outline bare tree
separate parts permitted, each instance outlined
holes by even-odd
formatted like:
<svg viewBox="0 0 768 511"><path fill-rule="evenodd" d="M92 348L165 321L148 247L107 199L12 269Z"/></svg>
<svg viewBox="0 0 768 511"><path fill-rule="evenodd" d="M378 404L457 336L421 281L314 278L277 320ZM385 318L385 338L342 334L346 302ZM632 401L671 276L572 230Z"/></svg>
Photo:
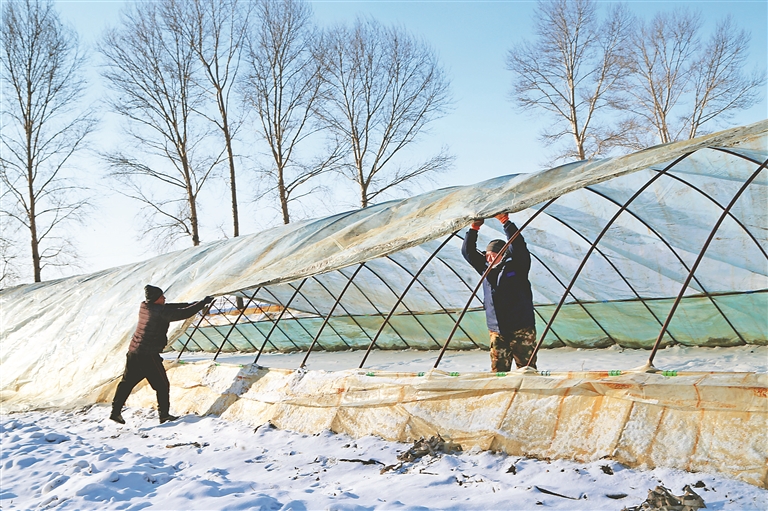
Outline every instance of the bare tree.
<svg viewBox="0 0 768 511"><path fill-rule="evenodd" d="M85 188L65 175L70 157L83 146L84 140L96 124L90 109L77 107L85 89L82 71L85 60L75 32L63 26L51 0L27 1L2 3L0 73L0 86L2 90L2 139L0 155L0 177L3 187L3 199L0 214L7 216L29 231L34 282L41 282L41 271L48 266L62 266L70 263L75 253L64 229L68 222L80 220L88 201L83 192Z"/></svg>
<svg viewBox="0 0 768 511"><path fill-rule="evenodd" d="M366 207L381 194L419 178L447 168L454 159L444 150L427 161L413 165L397 159L403 152L427 127L429 123L445 114L450 102L449 83L432 49L398 27L386 27L372 19L358 19L353 26L336 26L328 32L325 71L328 89L324 100L318 103L318 113L339 142L350 149L347 161L343 162L342 172L358 185L361 206Z"/></svg>
<svg viewBox="0 0 768 511"><path fill-rule="evenodd" d="M729 118L735 110L748 108L758 101L760 88L764 82L764 74L754 72L748 76L742 70L748 52L749 38L747 32L737 30L730 18L722 20L706 45L702 45L699 36L702 24L700 14L694 11L680 9L669 12L658 12L649 23L640 23L632 39L631 72L623 86L626 95L625 110L632 113L627 121L634 125L637 132L636 142L631 146L641 148L656 141L663 143L695 137L703 125L717 118L724 120Z"/></svg>
<svg viewBox="0 0 768 511"><path fill-rule="evenodd" d="M195 78L195 82L205 90L215 103L214 115L208 114L204 107L197 110L217 127L223 137L229 171L229 179L233 225L233 236L238 237L240 232L236 179L235 153L233 147L233 141L242 123L242 116L232 109L234 87L237 81L250 13L250 3L237 0L171 0L163 4L164 18L168 20L169 28L180 34L192 48L200 63L200 79Z"/></svg>
<svg viewBox="0 0 768 511"><path fill-rule="evenodd" d="M673 111L688 87L692 70L691 63L699 48L697 33L701 25L700 16L692 11L679 9L671 13L657 13L650 23L640 23L632 38L631 74L624 88L629 97L628 108L638 120L635 124L638 130L653 130L661 143L677 140L685 128L684 123L675 123Z"/></svg>
<svg viewBox="0 0 768 511"><path fill-rule="evenodd" d="M276 193L283 222L287 225L291 219L289 204L318 190L308 184L315 178L330 169L338 157L338 151L327 151L327 155L311 161L300 158L299 151L318 130L318 126L311 116L320 98L322 85L321 62L316 52L322 45L321 37L312 22L312 12L309 4L301 0L262 0L258 4L250 33L247 57L247 78L242 86L246 103L254 109L257 119L257 130L268 146L271 162L261 171L268 184L265 194Z"/></svg>
<svg viewBox="0 0 768 511"><path fill-rule="evenodd" d="M546 145L553 145L568 137L573 138L573 145L555 154L554 161L575 158L581 160L600 155L622 139L623 134L611 127L606 115L599 119L597 113L612 106L616 84L626 73L626 49L632 17L622 5L612 7L604 21L598 19L597 4L592 0L540 0L534 13L536 39L532 41L524 41L512 48L507 55L507 68L514 73L512 97L523 110L534 112L548 111L555 123L541 134Z"/></svg>
<svg viewBox="0 0 768 511"><path fill-rule="evenodd" d="M743 30L739 30L734 26L733 19L729 16L720 22L708 42L702 49L698 58L693 64L692 76L694 97L692 113L686 117L688 139L696 137L702 126L715 119L726 120L732 117L734 111L746 109L759 102L761 88L765 83L765 72L754 71L748 75L742 71L748 55L750 36Z"/></svg>
<svg viewBox="0 0 768 511"><path fill-rule="evenodd" d="M125 128L136 150L130 154L118 151L103 155L111 167L111 174L123 187L120 192L143 203L146 222L145 234L151 234L160 245L167 247L177 240L189 236L194 246L199 245L199 194L223 156L225 149L212 151L208 143L209 133L195 112L204 101L203 92L193 83L199 60L195 50L179 32L170 29L167 9L155 3L135 3L130 11L123 13L120 28L108 30L98 48L106 60L103 75L115 93L109 102L113 110L130 121Z"/></svg>

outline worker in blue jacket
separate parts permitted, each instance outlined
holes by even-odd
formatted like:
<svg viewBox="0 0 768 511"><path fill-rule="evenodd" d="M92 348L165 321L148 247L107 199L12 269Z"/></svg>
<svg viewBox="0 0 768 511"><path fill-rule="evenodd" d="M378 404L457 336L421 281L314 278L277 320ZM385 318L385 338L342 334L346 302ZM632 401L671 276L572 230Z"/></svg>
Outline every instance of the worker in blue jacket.
<svg viewBox="0 0 768 511"><path fill-rule="evenodd" d="M532 292L528 276L531 264L531 257L522 234L518 235L501 257L497 257L505 244L504 240L496 239L488 244L485 253L476 249L479 228L485 223L482 218L473 222L465 237L462 249L462 255L475 269L481 276L491 264L493 267L483 282L485 313L490 336L491 358L491 369L495 372L505 372L511 370L513 358L517 368L527 366L535 347L536 337ZM502 224L508 240L518 231L517 226L509 220L508 214L501 214L495 216ZM536 358L529 363L532 368L536 369Z"/></svg>

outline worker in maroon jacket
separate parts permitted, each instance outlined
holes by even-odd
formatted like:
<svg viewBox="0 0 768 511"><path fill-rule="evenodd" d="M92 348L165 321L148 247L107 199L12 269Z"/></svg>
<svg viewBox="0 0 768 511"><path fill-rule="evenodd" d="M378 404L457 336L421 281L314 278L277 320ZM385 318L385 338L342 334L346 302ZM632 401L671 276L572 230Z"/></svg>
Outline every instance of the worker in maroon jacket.
<svg viewBox="0 0 768 511"><path fill-rule="evenodd" d="M121 424L126 424L121 413L124 404L134 387L145 378L157 394L159 418L161 424L179 418L169 414L170 402L169 394L170 386L160 353L164 350L167 343L167 334L170 322L182 320L191 317L213 301L213 297L209 296L195 303L166 303L163 290L148 284L145 288L145 301L140 304L138 325L129 346L125 371L117 387L113 401L110 419Z"/></svg>
<svg viewBox="0 0 768 511"><path fill-rule="evenodd" d="M523 237L520 233L507 248L504 254L499 254L507 243L500 239L491 240L484 252L477 250L478 231L484 223L483 219L476 219L472 224L465 237L462 249L462 255L481 276L489 266L493 266L483 282L486 320L490 336L491 366L493 372L506 372L511 370L513 361L518 368L529 365L536 370L536 357L529 361L534 351L536 340L535 322L532 291L528 276L531 264L531 256ZM498 214L495 218L501 222L508 241L519 230L509 219L508 214Z"/></svg>

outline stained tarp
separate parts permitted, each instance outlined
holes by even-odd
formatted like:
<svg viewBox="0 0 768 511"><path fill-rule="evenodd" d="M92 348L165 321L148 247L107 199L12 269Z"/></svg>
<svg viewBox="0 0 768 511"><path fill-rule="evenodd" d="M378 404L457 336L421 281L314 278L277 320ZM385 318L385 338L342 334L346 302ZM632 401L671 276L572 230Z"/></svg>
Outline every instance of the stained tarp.
<svg viewBox="0 0 768 511"><path fill-rule="evenodd" d="M438 434L467 448L500 450L511 455L591 461L609 458L631 467L665 467L697 472L715 472L768 488L768 437L765 433L768 422L768 379L764 373L683 373L670 377L660 374L628 373L611 376L608 372L553 373L549 375L429 372L420 374L366 371L306 372L207 362L191 364L169 364L174 409L181 413L214 414L259 426L269 421L277 427L313 434L329 429L358 438L373 434L392 441L408 442ZM152 406L156 396L146 384L127 401L131 406ZM111 388L103 389L103 396L111 395Z"/></svg>
<svg viewBox="0 0 768 511"><path fill-rule="evenodd" d="M672 167L677 178L689 180L695 187L667 177L655 179L635 201L630 215L622 215L600 246L604 254L591 257L573 288L561 322L553 324L551 343L604 345L615 342L645 342L664 314L724 205L768 157L768 121L610 159L574 163L536 173L505 176L469 186L451 187L334 216L295 224L168 254L142 262L87 275L0 290L2 325L0 336L0 396L4 410L54 406L75 406L89 402L93 391L120 376L125 350L136 324L137 306L146 282L162 286L171 301L189 301L208 294L223 295L264 287L284 295L303 278L316 276L327 285L364 261L401 285L408 276L388 270L377 261L386 256L405 261L407 249L428 251L427 245L467 226L472 219L509 211L520 224L549 198L560 197L542 224L533 224L523 234L542 264L531 269L540 322L544 322L597 233L620 205L653 177ZM764 169L746 190L720 229L669 331L678 342L704 343L723 338L725 343L765 342L766 238L766 178ZM462 302L448 290L466 285L453 282L438 290L445 313L424 290L416 290L405 302L411 310L448 319ZM355 300L360 308L346 314L376 317L393 297L380 287L381 301ZM317 286L303 308L319 316L334 303ZM465 272L453 246L446 256L446 266ZM373 291L376 276L368 275L360 293ZM188 327L186 323L169 332L172 341ZM433 280L448 282L445 267ZM630 333L636 327L645 332L641 338ZM304 341L313 334L305 328ZM331 348L340 341L325 341ZM401 339L415 342L408 334ZM645 316L648 308L658 311Z"/></svg>

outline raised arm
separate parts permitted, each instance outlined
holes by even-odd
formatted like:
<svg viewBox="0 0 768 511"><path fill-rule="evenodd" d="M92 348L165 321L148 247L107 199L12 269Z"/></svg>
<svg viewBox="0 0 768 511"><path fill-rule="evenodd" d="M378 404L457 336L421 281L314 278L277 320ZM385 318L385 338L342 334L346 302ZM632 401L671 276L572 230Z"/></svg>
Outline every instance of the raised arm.
<svg viewBox="0 0 768 511"><path fill-rule="evenodd" d="M487 265L484 254L478 251L476 247L479 229L483 222L481 218L480 220L475 220L465 236L462 248L462 255L478 273L482 275L486 269Z"/></svg>
<svg viewBox="0 0 768 511"><path fill-rule="evenodd" d="M163 313L165 317L168 321L177 321L189 318L204 308L208 304L213 302L213 296L207 296L202 300L192 303L166 303Z"/></svg>
<svg viewBox="0 0 768 511"><path fill-rule="evenodd" d="M507 250L513 261L514 266L521 270L527 272L530 267L531 261L529 250L522 234L520 233L508 247ZM505 218L498 219L503 222L503 227L508 240L518 231L517 226L504 215Z"/></svg>

